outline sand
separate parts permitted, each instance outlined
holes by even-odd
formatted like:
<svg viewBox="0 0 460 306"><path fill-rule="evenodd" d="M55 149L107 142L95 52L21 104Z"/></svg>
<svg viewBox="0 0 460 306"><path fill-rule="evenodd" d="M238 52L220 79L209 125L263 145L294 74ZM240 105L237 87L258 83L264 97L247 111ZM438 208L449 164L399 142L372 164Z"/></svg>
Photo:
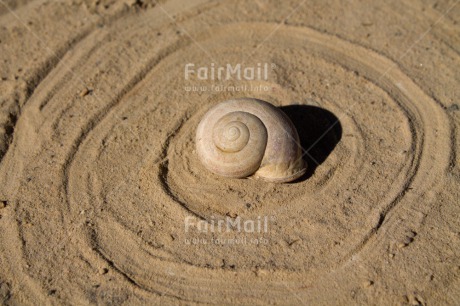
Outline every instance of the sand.
<svg viewBox="0 0 460 306"><path fill-rule="evenodd" d="M0 13L0 304L302 304L400 304L404 305L457 304L460 299L460 173L458 152L460 139L460 1L239 1L174 0L168 1L1 1ZM292 184L277 184L251 179L226 179L208 172L198 160L195 150L195 129L207 110L220 101L241 97L259 98L280 107L297 126L308 167L306 175ZM191 62L195 68L234 65L268 67L267 77L251 79L199 79L196 72L187 79L183 69ZM254 229L211 230L210 226L221 220L253 223Z"/></svg>

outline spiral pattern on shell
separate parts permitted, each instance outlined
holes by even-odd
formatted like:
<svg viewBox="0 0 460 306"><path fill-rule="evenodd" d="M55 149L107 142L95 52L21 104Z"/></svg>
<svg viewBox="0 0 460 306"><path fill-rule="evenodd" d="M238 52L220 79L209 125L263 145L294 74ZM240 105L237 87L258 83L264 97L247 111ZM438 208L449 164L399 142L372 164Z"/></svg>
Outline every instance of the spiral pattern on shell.
<svg viewBox="0 0 460 306"><path fill-rule="evenodd" d="M262 100L247 98L224 101L214 107L204 116L197 129L196 142L198 156L205 167L212 172L225 177L240 178L251 176L274 182L287 182L295 180L304 174L306 170L305 163L302 158L302 153L297 132L289 118L281 111L272 105Z"/></svg>

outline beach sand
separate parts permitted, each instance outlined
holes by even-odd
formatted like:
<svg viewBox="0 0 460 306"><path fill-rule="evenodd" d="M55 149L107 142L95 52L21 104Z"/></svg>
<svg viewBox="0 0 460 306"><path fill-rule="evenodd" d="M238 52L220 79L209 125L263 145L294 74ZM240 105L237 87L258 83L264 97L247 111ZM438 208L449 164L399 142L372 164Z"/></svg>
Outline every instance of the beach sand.
<svg viewBox="0 0 460 306"><path fill-rule="evenodd" d="M262 304L355 304L402 305L457 304L460 299L460 173L458 152L460 139L460 4L454 0L378 1L212 1L200 0L142 1L46 0L22 1L0 0L0 304ZM240 97L260 98L279 107L289 116L298 130L308 170L302 178L290 184L276 184L254 179L229 179L212 174L199 162L195 149L195 130L205 112L219 102ZM221 220L240 223L241 228L217 228ZM243 75L223 76L229 67L242 70Z"/></svg>

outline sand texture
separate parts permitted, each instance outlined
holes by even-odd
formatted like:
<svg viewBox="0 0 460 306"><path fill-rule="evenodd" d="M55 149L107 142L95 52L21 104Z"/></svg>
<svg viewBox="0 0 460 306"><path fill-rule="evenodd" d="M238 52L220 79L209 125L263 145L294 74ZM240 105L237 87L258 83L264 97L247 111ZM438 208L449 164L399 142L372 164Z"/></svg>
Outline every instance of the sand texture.
<svg viewBox="0 0 460 306"><path fill-rule="evenodd" d="M370 1L216 1L196 0L144 1L44 0L22 1L0 0L0 305L167 304L391 305L458 305L460 301L460 157L460 4L458 0ZM296 126L308 165L307 174L292 184L276 184L254 179L226 179L208 172L199 161L195 149L195 131L203 115L217 102L240 97L260 98L281 108ZM269 63L268 79L199 80L195 74L187 80L183 68L189 63L200 66ZM225 219L268 220L267 232L200 232L197 226L185 231L185 220L209 222ZM247 243L211 243L216 239L238 238ZM247 86L241 91L212 88L216 86ZM209 90L188 90L195 85Z"/></svg>

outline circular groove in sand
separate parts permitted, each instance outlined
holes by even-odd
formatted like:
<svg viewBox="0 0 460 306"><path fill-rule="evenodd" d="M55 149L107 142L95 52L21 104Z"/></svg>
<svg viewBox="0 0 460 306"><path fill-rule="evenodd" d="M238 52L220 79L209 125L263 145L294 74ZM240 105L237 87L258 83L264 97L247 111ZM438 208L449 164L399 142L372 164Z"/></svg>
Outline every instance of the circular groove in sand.
<svg viewBox="0 0 460 306"><path fill-rule="evenodd" d="M322 37L313 32L307 31L308 33L304 34L307 38L318 44L313 51L324 56L331 54L329 60L341 65L347 66L348 69L359 71L361 75L363 75L371 80L377 75L382 74L386 71L378 67L379 63L383 67L387 67L387 65L392 63L384 59L379 62L376 55L369 57L369 62L362 62L363 58L359 52L350 52L353 54L357 54L357 57L349 59L344 55L337 55L337 49L333 48L337 42L334 42L328 45L322 45ZM398 85L391 83L384 78L381 81L381 86L378 81L373 80L386 91L392 93L392 98L400 103L400 107L403 107L406 115L410 116L412 126L411 128L412 132L416 132L420 131L423 136L423 124L421 115L417 113L418 110L413 108L409 103L420 98L424 98L424 95L422 91L416 89L408 78L402 75L398 75L404 79L404 81ZM398 179L396 179L398 188L402 188L407 187L408 183L414 179L411 177L416 175L416 170L420 167L417 161L421 158L421 138L415 133L413 133L415 143L414 148L414 154L415 163L410 162L406 170L401 172ZM137 282L140 286L153 290L155 287L147 281L138 277L138 270L125 266L120 269L135 279L140 278ZM99 239L103 250L107 251L107 248L111 249L111 252L116 252L112 256L110 260L116 262L118 257L123 257L123 252L118 253L112 248L116 247L106 240L108 236L100 235ZM395 196L391 194L387 196L387 203L377 210L376 214L385 215L389 210L395 206L398 200ZM369 234L366 234L361 241L361 243L354 247L352 252L340 261L345 262L347 257L350 257L363 247L363 244L367 242L371 237ZM366 231L368 233L375 234L378 229L376 226L382 226L383 219L373 220L370 225L373 226ZM187 286L187 288L192 289L191 284L198 281L196 275L201 273L195 271L190 274L190 281L183 284L183 286ZM409 93L404 92L399 88L406 85L412 88L413 92ZM389 193L399 194L404 193L404 190L393 188ZM173 135L177 134L180 135L182 129L180 129L181 125L176 125L178 129L170 132ZM228 272L226 277L232 279L232 283L238 280L231 276L234 272ZM214 278L208 274L209 279L211 279L216 282L217 277L222 273L218 272ZM220 286L216 286L219 293L225 285L223 284ZM169 147L165 146L162 152L168 152ZM108 224L102 223L101 227L108 228ZM185 269L190 264L184 263L182 269ZM87 158L87 154L81 154L82 157ZM160 265L153 262L150 266ZM181 218L177 218L175 222L180 222ZM186 214L182 212L181 217L183 218ZM431 103L433 102L425 98L427 102ZM158 260L164 264L164 260L158 259ZM175 263L174 266L181 265L180 263ZM202 279L206 283L207 278L206 277ZM139 254L143 252L142 250L138 249ZM159 273L156 271L149 271L152 273ZM162 275L162 279L167 277L166 275ZM124 260L120 260L123 264L127 259ZM373 66L370 66L370 61L372 61ZM77 192L82 192L79 187ZM353 48L352 46L348 46L348 48ZM367 55L369 51L365 50ZM115 120L108 120L113 122ZM281 296L275 295L279 298ZM304 29L299 32L305 31ZM433 103L432 107L435 107Z"/></svg>

